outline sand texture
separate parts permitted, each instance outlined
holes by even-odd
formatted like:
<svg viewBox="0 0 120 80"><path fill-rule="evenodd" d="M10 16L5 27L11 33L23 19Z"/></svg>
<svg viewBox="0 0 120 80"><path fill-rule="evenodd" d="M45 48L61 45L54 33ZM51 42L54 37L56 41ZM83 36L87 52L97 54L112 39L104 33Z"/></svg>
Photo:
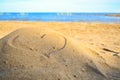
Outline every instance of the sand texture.
<svg viewBox="0 0 120 80"><path fill-rule="evenodd" d="M120 24L114 24L92 23L78 23L80 22L72 23L68 23L52 22L54 23L46 22L0 22L0 80L120 80Z"/></svg>

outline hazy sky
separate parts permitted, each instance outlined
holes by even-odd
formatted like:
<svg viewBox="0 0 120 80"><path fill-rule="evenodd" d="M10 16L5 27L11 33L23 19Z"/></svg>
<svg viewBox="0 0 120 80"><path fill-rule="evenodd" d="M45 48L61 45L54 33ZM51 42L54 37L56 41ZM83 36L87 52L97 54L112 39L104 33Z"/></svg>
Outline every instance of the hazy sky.
<svg viewBox="0 0 120 80"><path fill-rule="evenodd" d="M0 12L120 12L120 0L0 0Z"/></svg>

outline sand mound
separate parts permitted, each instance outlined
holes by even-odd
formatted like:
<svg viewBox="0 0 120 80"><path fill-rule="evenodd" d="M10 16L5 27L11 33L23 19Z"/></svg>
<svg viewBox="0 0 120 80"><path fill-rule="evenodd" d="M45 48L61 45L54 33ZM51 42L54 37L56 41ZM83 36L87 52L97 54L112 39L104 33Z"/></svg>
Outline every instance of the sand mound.
<svg viewBox="0 0 120 80"><path fill-rule="evenodd" d="M51 30L47 28L25 28L17 30L16 30L0 40L0 80L120 80L119 74L120 75L119 67L115 67L114 65L109 65L106 58L101 55L101 54L94 51L89 48L84 47L84 45L80 44L78 44L78 42L55 31ZM112 62L115 62L114 58ZM115 57L115 59L120 59Z"/></svg>

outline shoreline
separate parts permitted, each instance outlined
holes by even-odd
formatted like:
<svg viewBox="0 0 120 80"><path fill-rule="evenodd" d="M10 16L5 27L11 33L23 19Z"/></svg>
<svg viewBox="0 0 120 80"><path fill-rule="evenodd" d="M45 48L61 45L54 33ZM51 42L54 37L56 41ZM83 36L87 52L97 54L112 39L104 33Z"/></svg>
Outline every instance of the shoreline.
<svg viewBox="0 0 120 80"><path fill-rule="evenodd" d="M105 16L117 17L119 18L120 17L120 13L116 14L105 14Z"/></svg>
<svg viewBox="0 0 120 80"><path fill-rule="evenodd" d="M51 21L53 22L48 21L44 22L46 21L18 21L14 20L16 21L12 20L0 20L0 24L2 22L9 22L7 23L12 22L13 24L13 22L17 23L15 22L22 23L20 22L25 23L88 23L95 24L93 23L98 24L120 24L120 22L115 22L117 23L111 22L80 22L82 21L77 22L76 21L74 22L75 21L71 22L67 21L69 22L59 21Z"/></svg>

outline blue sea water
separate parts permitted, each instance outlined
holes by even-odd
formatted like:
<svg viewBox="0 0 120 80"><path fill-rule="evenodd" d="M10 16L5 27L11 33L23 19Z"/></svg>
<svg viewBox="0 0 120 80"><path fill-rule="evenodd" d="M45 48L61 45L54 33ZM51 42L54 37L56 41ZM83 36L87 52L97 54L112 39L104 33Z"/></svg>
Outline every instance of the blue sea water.
<svg viewBox="0 0 120 80"><path fill-rule="evenodd" d="M96 22L111 23L120 23L120 17L105 16L105 13L0 13L0 21L36 21L51 22Z"/></svg>

